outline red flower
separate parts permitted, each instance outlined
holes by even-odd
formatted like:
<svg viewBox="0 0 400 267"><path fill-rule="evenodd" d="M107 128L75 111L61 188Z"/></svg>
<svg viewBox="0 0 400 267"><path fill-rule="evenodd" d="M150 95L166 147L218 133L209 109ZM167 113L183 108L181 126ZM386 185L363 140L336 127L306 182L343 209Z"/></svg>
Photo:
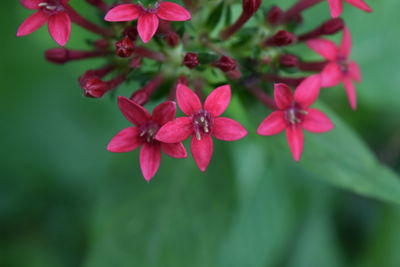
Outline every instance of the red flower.
<svg viewBox="0 0 400 267"><path fill-rule="evenodd" d="M150 41L156 32L158 28L160 19L168 21L185 21L191 19L191 15L185 8L175 3L162 1L158 2L154 8L145 8L141 5L133 4L125 4L119 5L110 10L105 16L105 20L113 22L122 21L132 21L138 19L137 28L140 38L146 43Z"/></svg>
<svg viewBox="0 0 400 267"><path fill-rule="evenodd" d="M372 9L362 0L328 0L331 12L331 16L334 18L338 17L341 15L343 8L343 1L345 1L350 4L358 8L367 12L372 12Z"/></svg>
<svg viewBox="0 0 400 267"><path fill-rule="evenodd" d="M145 108L124 97L118 97L118 103L121 111L127 119L127 120L137 126L127 128L118 133L109 143L107 149L112 152L128 152L142 146L140 153L140 164L143 175L146 181L149 181L156 173L159 167L161 159L161 151L170 156L176 158L185 158L187 154L185 149L181 142L171 143L166 143L155 140L154 138L161 126L175 118L176 110L175 102L169 101L162 103L155 108L151 116Z"/></svg>
<svg viewBox="0 0 400 267"><path fill-rule="evenodd" d="M37 30L41 27L48 21L48 29L51 36L60 46L64 46L68 41L70 35L71 29L71 21L70 17L66 11L66 6L70 0L20 0L21 4L26 8L32 10L38 10L38 11L25 20L20 26L17 32L17 36L22 36L27 35Z"/></svg>
<svg viewBox="0 0 400 267"><path fill-rule="evenodd" d="M320 75L313 75L304 80L296 89L293 96L292 91L287 85L281 83L275 84L274 93L275 102L278 110L271 113L259 126L257 132L260 135L274 135L279 133L286 129L287 140L292 154L295 161L299 161L302 153L304 141L304 137L302 129L315 133L322 133L332 130L334 126L328 117L320 111L309 107L315 102L318 97L320 89Z"/></svg>
<svg viewBox="0 0 400 267"><path fill-rule="evenodd" d="M161 128L155 138L161 142L170 143L180 142L191 136L191 151L197 165L201 171L205 171L211 159L213 152L213 143L212 136L218 139L228 141L232 141L240 139L247 135L247 131L237 122L231 119L220 116L226 109L230 102L231 92L230 86L226 85L219 87L212 91L205 101L204 108L196 94L186 86L182 84L178 84L176 95L179 107L188 116L179 118L166 124Z"/></svg>
<svg viewBox="0 0 400 267"><path fill-rule="evenodd" d="M338 85L342 81L345 87L349 102L352 108L356 109L357 104L356 97L356 92L353 81L360 82L361 80L361 75L359 67L356 62L348 60L351 50L351 36L347 27L344 27L343 32L343 39L340 47L337 47L332 41L323 39L308 40L307 45L313 50L329 61L321 73L322 79L321 83L322 87L330 87Z"/></svg>

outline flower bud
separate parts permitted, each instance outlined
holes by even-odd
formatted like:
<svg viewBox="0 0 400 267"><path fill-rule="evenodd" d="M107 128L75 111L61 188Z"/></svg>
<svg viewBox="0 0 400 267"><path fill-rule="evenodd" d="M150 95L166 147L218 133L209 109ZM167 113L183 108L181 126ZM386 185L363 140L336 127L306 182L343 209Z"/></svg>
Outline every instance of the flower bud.
<svg viewBox="0 0 400 267"><path fill-rule="evenodd" d="M84 95L88 97L97 98L101 98L109 89L109 87L107 83L96 77L91 77L82 81L81 85L84 91Z"/></svg>
<svg viewBox="0 0 400 267"><path fill-rule="evenodd" d="M226 72L231 71L236 69L237 65L235 60L231 58L226 56L222 56L219 60L213 63L212 65L220 69L224 72Z"/></svg>
<svg viewBox="0 0 400 267"><path fill-rule="evenodd" d="M199 65L199 61L198 56L196 53L187 53L184 57L183 61L183 65L184 65L190 69L192 69Z"/></svg>
<svg viewBox="0 0 400 267"><path fill-rule="evenodd" d="M282 66L289 67L294 67L298 66L299 62L298 56L297 58L296 56L289 54L284 54L280 56L280 63Z"/></svg>
<svg viewBox="0 0 400 267"><path fill-rule="evenodd" d="M180 41L180 38L178 34L172 31L170 32L168 32L165 36L166 41L169 46L174 47L178 45Z"/></svg>
<svg viewBox="0 0 400 267"><path fill-rule="evenodd" d="M272 25L276 25L280 24L280 23L283 19L285 14L283 10L279 7L278 6L274 6L268 11L267 16L267 22Z"/></svg>
<svg viewBox="0 0 400 267"><path fill-rule="evenodd" d="M69 50L65 48L53 48L55 49L50 49L45 52L45 58L49 61L53 63L60 64L64 64L69 61Z"/></svg>
<svg viewBox="0 0 400 267"><path fill-rule="evenodd" d="M265 45L268 46L286 46L295 43L297 39L296 35L294 35L294 34L284 30L281 30L278 32L273 36L265 41Z"/></svg>
<svg viewBox="0 0 400 267"><path fill-rule="evenodd" d="M243 0L242 4L243 12L244 13L249 15L253 15L258 9L260 6L262 1L260 0Z"/></svg>
<svg viewBox="0 0 400 267"><path fill-rule="evenodd" d="M134 50L134 45L130 38L127 36L126 35L123 39L117 42L116 42L115 46L116 50L116 54L120 57L124 57L123 58L129 57L133 54Z"/></svg>
<svg viewBox="0 0 400 267"><path fill-rule="evenodd" d="M321 26L321 30L322 34L327 35L329 35L334 34L343 29L344 25L344 22L342 18L333 18L335 19L331 19L326 22Z"/></svg>
<svg viewBox="0 0 400 267"><path fill-rule="evenodd" d="M149 93L144 90L139 90L135 92L134 92L130 98L133 101L137 104L142 106L146 104L149 100Z"/></svg>

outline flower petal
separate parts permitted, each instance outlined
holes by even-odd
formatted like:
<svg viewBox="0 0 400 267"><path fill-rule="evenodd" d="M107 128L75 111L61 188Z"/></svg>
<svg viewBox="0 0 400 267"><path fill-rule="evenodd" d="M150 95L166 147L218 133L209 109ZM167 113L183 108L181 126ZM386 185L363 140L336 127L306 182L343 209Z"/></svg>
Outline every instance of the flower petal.
<svg viewBox="0 0 400 267"><path fill-rule="evenodd" d="M167 122L165 125L161 127L157 133L155 138L161 142L168 143L177 143L181 142L189 137L193 132L192 123L193 125L192 119L188 117L180 117L182 118L178 118L173 121Z"/></svg>
<svg viewBox="0 0 400 267"><path fill-rule="evenodd" d="M348 58L351 52L352 42L352 40L350 32L348 28L344 26L343 31L343 35L341 44L340 49L340 55L346 58Z"/></svg>
<svg viewBox="0 0 400 267"><path fill-rule="evenodd" d="M140 146L142 144L142 140L139 135L139 128L137 127L130 127L125 129L124 129L114 136L107 146L107 150L118 153L124 152L128 152L133 150Z"/></svg>
<svg viewBox="0 0 400 267"><path fill-rule="evenodd" d="M303 80L300 84L296 89L294 94L294 98L297 103L301 104L303 108L312 105L317 99L318 98L321 86L321 77L318 73L314 75L310 76Z"/></svg>
<svg viewBox="0 0 400 267"><path fill-rule="evenodd" d="M136 20L139 16L141 13L141 8L136 5L132 4L123 4L115 7L108 11L104 19L107 21L114 22L125 21L129 21Z"/></svg>
<svg viewBox="0 0 400 267"><path fill-rule="evenodd" d="M210 162L213 152L213 143L212 139L210 135L203 135L200 140L193 136L191 140L191 151L194 159L199 169L204 172L207 168Z"/></svg>
<svg viewBox="0 0 400 267"><path fill-rule="evenodd" d="M156 122L161 126L163 125L169 121L171 121L175 119L176 111L176 103L172 101L167 101L160 104L153 110L152 119Z"/></svg>
<svg viewBox="0 0 400 267"><path fill-rule="evenodd" d="M372 12L372 10L364 1L360 0L345 0L345 1L354 6L358 8L367 12Z"/></svg>
<svg viewBox="0 0 400 267"><path fill-rule="evenodd" d="M125 97L119 96L118 99L118 104L121 111L128 121L129 121L133 124L138 126L146 122L150 119L150 115L146 109Z"/></svg>
<svg viewBox="0 0 400 267"><path fill-rule="evenodd" d="M304 119L302 123L302 127L306 130L310 132L317 133L321 133L331 131L334 127L334 126L331 120L322 112L316 109L307 109L307 114L304 118Z"/></svg>
<svg viewBox="0 0 400 267"><path fill-rule="evenodd" d="M161 143L161 147L163 152L168 155L174 158L185 158L187 157L187 153L185 148L183 144L181 143L170 143L172 144L165 143Z"/></svg>
<svg viewBox="0 0 400 267"><path fill-rule="evenodd" d="M48 24L49 33L56 42L57 43L61 46L65 46L69 39L70 34L71 30L71 20L69 16L66 12L60 12L49 17Z"/></svg>
<svg viewBox="0 0 400 267"><path fill-rule="evenodd" d="M297 126L292 126L287 128L286 133L288 143L294 160L299 162L302 154L304 142L304 135L301 128Z"/></svg>
<svg viewBox="0 0 400 267"><path fill-rule="evenodd" d="M357 63L353 61L349 63L348 69L350 77L357 82L361 82L361 72L359 67Z"/></svg>
<svg viewBox="0 0 400 267"><path fill-rule="evenodd" d="M331 16L334 18L336 18L340 16L342 12L343 8L343 5L342 0L328 0L330 8Z"/></svg>
<svg viewBox="0 0 400 267"><path fill-rule="evenodd" d="M200 100L196 94L184 84L178 84L176 91L176 96L178 104L178 105L183 112L187 115L191 115L201 110L202 106Z"/></svg>
<svg viewBox="0 0 400 267"><path fill-rule="evenodd" d="M279 109L286 109L292 105L293 101L293 94L291 88L286 85L286 84L281 83L277 83L275 84L274 85L274 97L276 104Z"/></svg>
<svg viewBox="0 0 400 267"><path fill-rule="evenodd" d="M138 20L138 24L137 27L139 35L144 43L146 43L150 41L158 29L159 21L158 17L154 14L150 13L146 13L146 14L141 15Z"/></svg>
<svg viewBox="0 0 400 267"><path fill-rule="evenodd" d="M144 143L141 149L140 154L140 165L142 173L146 181L150 181L156 173L157 172L160 165L161 157L161 153L160 144L158 143L148 144L150 143Z"/></svg>
<svg viewBox="0 0 400 267"><path fill-rule="evenodd" d="M156 14L160 18L164 20L171 21L184 21L189 20L191 19L191 15L188 10L187 10L183 7L175 3L169 2L164 2L164 1L160 3L160 4Z"/></svg>
<svg viewBox="0 0 400 267"><path fill-rule="evenodd" d="M241 124L236 121L229 118L221 117L214 119L213 129L212 127L213 131L212 134L218 139L226 141L233 141L238 140L246 136L247 135L247 131Z"/></svg>
<svg viewBox="0 0 400 267"><path fill-rule="evenodd" d="M39 9L39 4L43 1L41 0L20 0L21 5L28 9L35 10L35 9Z"/></svg>
<svg viewBox="0 0 400 267"><path fill-rule="evenodd" d="M231 89L230 85L225 85L217 88L211 92L205 100L204 109L211 113L214 117L218 117L219 116L225 111L229 104L231 99Z"/></svg>
<svg viewBox="0 0 400 267"><path fill-rule="evenodd" d="M38 11L26 19L19 27L17 32L17 36L24 36L29 34L37 30L41 27L46 23L48 19L48 15L43 12L39 11Z"/></svg>
<svg viewBox="0 0 400 267"><path fill-rule="evenodd" d="M266 136L273 135L277 134L283 131L287 126L284 113L283 111L274 111L268 116L267 116L259 126L257 130L257 134Z"/></svg>
<svg viewBox="0 0 400 267"><path fill-rule="evenodd" d="M341 81L343 76L339 65L335 62L329 62L324 68L321 74L321 86L325 88L330 87L332 87L338 85Z"/></svg>
<svg viewBox="0 0 400 267"><path fill-rule="evenodd" d="M335 43L329 40L323 39L313 39L315 40L311 40L307 41L307 46L314 51L323 57L327 59L332 61L337 59L338 53L338 48Z"/></svg>
<svg viewBox="0 0 400 267"><path fill-rule="evenodd" d="M350 78L345 78L343 81L346 92L350 106L354 111L357 107L357 103L356 88L355 88L353 83Z"/></svg>

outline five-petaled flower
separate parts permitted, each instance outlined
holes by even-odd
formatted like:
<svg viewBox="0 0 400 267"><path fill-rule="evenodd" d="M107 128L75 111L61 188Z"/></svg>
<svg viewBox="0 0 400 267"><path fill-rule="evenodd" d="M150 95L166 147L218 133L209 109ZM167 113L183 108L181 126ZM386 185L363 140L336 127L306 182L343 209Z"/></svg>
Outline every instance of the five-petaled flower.
<svg viewBox="0 0 400 267"><path fill-rule="evenodd" d="M343 1L344 1L358 8L367 12L372 12L372 9L362 0L328 0L332 17L335 18L340 16L342 12L343 8Z"/></svg>
<svg viewBox="0 0 400 267"><path fill-rule="evenodd" d="M161 126L174 119L176 112L176 106L175 102L169 101L162 103L155 108L151 116L145 108L124 97L118 97L118 103L121 111L128 121L136 125L122 130L112 139L108 145L107 149L112 152L129 152L141 146L140 157L140 166L145 180L148 181L155 175L159 167L161 159L161 151L170 156L176 158L183 158L187 157L186 149L180 142L170 143L160 142L154 138Z"/></svg>
<svg viewBox="0 0 400 267"><path fill-rule="evenodd" d="M142 40L146 43L150 41L156 32L158 28L159 24L159 19L170 21L186 21L191 19L191 14L185 8L175 3L162 1L157 3L153 8L146 8L139 4L122 4L115 7L108 12L105 17L106 21L114 22L123 21L132 21L138 19L137 26L138 33Z"/></svg>
<svg viewBox="0 0 400 267"><path fill-rule="evenodd" d="M225 85L217 88L210 93L205 102L203 107L198 96L193 91L183 84L178 84L176 92L177 101L180 108L187 116L178 118L176 120L166 123L159 131L156 136L157 140L167 143L176 143L184 140L191 136L191 151L197 165L201 171L205 171L209 164L213 153L213 143L212 136L218 139L228 141L232 141L240 139L247 135L247 132L241 124L231 119L219 116L226 110L230 102L231 94L231 90L229 85Z"/></svg>
<svg viewBox="0 0 400 267"><path fill-rule="evenodd" d="M48 21L48 29L51 36L54 40L57 43L61 46L65 46L68 41L70 35L71 29L71 21L70 17L66 11L66 6L70 0L20 0L21 4L26 8L32 10L38 10L38 11L26 19L20 26L17 32L17 36L22 36L27 35L37 30L41 27Z"/></svg>
<svg viewBox="0 0 400 267"><path fill-rule="evenodd" d="M351 50L351 36L347 27L344 27L343 32L343 38L340 47L337 47L333 41L322 39L316 39L308 41L307 45L313 50L329 61L329 62L324 68L321 74L322 78L321 83L322 87L330 87L338 85L341 82L343 82L348 98L350 104L352 109L356 109L357 103L356 90L352 81L361 82L361 76L360 69L356 62L348 60Z"/></svg>
<svg viewBox="0 0 400 267"><path fill-rule="evenodd" d="M260 135L274 135L279 133L286 129L287 140L292 154L295 161L299 161L303 150L304 141L304 137L302 129L315 133L322 133L332 130L334 126L329 118L325 114L318 110L309 107L314 103L318 97L320 89L320 76L317 74L307 78L296 88L294 96L291 89L287 85L280 83L275 84L274 89L274 98L278 109L270 114L259 126L257 132Z"/></svg>

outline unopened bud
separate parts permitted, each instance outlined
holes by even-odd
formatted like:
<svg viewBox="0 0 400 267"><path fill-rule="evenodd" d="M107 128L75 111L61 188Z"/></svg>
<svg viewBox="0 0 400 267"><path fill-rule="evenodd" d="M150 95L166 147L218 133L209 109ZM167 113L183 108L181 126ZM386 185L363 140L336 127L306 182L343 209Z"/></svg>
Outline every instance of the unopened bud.
<svg viewBox="0 0 400 267"><path fill-rule="evenodd" d="M190 69L192 69L199 65L199 61L198 56L196 53L187 53L184 57L183 61L183 65L184 65Z"/></svg>
<svg viewBox="0 0 400 267"><path fill-rule="evenodd" d="M251 15L255 13L258 9L260 6L262 1L260 0L243 0L242 4L243 12L244 13Z"/></svg>
<svg viewBox="0 0 400 267"><path fill-rule="evenodd" d="M143 105L147 103L149 100L149 93L144 90L139 90L135 92L134 92L132 96L129 98L137 104L139 105Z"/></svg>
<svg viewBox="0 0 400 267"><path fill-rule="evenodd" d="M120 57L124 57L123 58L129 57L133 54L134 50L134 45L130 38L127 36L126 35L123 39L117 42L116 42L115 46L116 50L116 54Z"/></svg>
<svg viewBox="0 0 400 267"><path fill-rule="evenodd" d="M81 85L84 91L84 95L88 97L97 98L101 98L109 89L109 87L107 83L96 77L90 77L92 78L85 79Z"/></svg>
<svg viewBox="0 0 400 267"><path fill-rule="evenodd" d="M59 64L63 64L69 61L70 60L69 55L69 50L65 48L53 48L55 49L50 49L45 52L45 56L47 60L53 63Z"/></svg>
<svg viewBox="0 0 400 267"><path fill-rule="evenodd" d="M297 58L296 56L289 54L284 54L280 56L280 64L286 67L294 67L298 66L299 62L298 56Z"/></svg>
<svg viewBox="0 0 400 267"><path fill-rule="evenodd" d="M226 56L222 56L219 60L213 63L213 67L214 66L220 69L224 72L226 72L231 71L236 69L237 65L236 61L235 60L231 58Z"/></svg>
<svg viewBox="0 0 400 267"><path fill-rule="evenodd" d="M329 35L334 34L343 29L344 25L344 22L342 18L333 18L335 19L331 19L324 23L321 28L322 28L322 34Z"/></svg>
<svg viewBox="0 0 400 267"><path fill-rule="evenodd" d="M274 6L268 11L267 16L267 22L272 25L276 25L280 24L283 19L285 14L283 10L279 7L278 6Z"/></svg>
<svg viewBox="0 0 400 267"><path fill-rule="evenodd" d="M180 41L180 38L178 34L172 31L171 31L169 32L165 35L165 37L166 41L169 46L174 47L178 45Z"/></svg>
<svg viewBox="0 0 400 267"><path fill-rule="evenodd" d="M265 41L265 45L268 46L286 46L295 43L297 39L296 35L294 35L294 34L284 30L281 30L278 32L273 36Z"/></svg>

